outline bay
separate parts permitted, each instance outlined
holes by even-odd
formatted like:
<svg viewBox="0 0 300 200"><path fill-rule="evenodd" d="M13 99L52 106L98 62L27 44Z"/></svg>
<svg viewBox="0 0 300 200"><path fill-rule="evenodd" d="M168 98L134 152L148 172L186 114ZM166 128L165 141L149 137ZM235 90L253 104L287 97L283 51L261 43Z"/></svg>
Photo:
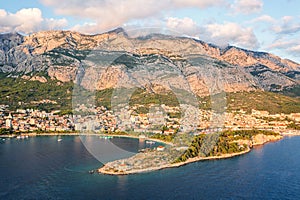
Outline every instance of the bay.
<svg viewBox="0 0 300 200"><path fill-rule="evenodd" d="M299 199L300 195L300 137L287 137L280 141L256 147L249 153L241 156L228 159L204 161L189 164L181 167L125 176L113 176L98 174L88 174L89 170L95 169L103 165L86 149L79 136L62 136L62 141L58 142L56 136L34 137L22 140L14 139L8 139L0 142L0 199ZM137 139L117 138L111 140L132 153L146 146L141 146Z"/></svg>

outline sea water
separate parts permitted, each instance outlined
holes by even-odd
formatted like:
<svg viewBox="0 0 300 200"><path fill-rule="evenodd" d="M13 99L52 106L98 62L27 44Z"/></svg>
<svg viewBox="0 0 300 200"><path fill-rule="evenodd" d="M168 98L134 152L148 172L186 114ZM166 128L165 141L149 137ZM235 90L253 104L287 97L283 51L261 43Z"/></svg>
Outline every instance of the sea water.
<svg viewBox="0 0 300 200"><path fill-rule="evenodd" d="M89 171L101 167L102 163L96 159L85 146L79 136L62 136L60 143L55 136L48 137L34 137L26 139L8 139L0 141L0 199L300 199L300 137L287 137L280 141L256 147L249 153L241 156L222 160L201 161L176 168L165 169L146 173L122 176L113 176L94 173L90 175ZM110 140L130 153L134 153L144 147L137 139L121 138L115 138Z"/></svg>

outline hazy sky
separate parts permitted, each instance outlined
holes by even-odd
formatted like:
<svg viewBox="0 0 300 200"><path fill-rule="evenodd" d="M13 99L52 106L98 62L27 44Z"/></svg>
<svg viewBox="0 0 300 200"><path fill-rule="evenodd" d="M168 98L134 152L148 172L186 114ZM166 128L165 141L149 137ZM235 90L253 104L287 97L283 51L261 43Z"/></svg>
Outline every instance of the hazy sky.
<svg viewBox="0 0 300 200"><path fill-rule="evenodd" d="M137 29L147 27L155 27L159 29L167 29L174 30L180 33L222 46L229 44L248 49L271 52L279 56L300 62L300 0L25 0L0 0L0 32L21 31L19 32L30 33L42 30L55 30L59 29L68 30L73 30L89 34L99 33L119 27L123 27L127 30Z"/></svg>

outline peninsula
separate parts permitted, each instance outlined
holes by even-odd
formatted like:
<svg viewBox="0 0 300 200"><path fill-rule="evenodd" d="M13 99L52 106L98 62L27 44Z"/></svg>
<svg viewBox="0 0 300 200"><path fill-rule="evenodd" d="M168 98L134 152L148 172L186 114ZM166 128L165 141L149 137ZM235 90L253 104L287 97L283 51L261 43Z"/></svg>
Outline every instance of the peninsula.
<svg viewBox="0 0 300 200"><path fill-rule="evenodd" d="M97 170L99 173L113 175L125 175L146 172L168 168L182 166L192 162L215 159L221 159L228 158L244 154L250 152L253 146L265 144L265 143L275 141L282 139L281 135L272 131L252 130L242 130L238 131L224 131L220 133L207 134L201 134L194 137L189 147L178 147L178 143L163 149L158 149L150 151L138 153L130 158L118 160L107 163Z"/></svg>

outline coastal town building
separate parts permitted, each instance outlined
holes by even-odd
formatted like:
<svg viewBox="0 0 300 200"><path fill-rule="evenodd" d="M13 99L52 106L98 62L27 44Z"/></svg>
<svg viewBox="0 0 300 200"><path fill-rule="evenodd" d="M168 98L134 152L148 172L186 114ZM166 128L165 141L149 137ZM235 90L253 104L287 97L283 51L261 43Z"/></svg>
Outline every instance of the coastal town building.
<svg viewBox="0 0 300 200"><path fill-rule="evenodd" d="M132 131L140 133L172 135L178 132L185 132L183 121L181 118L179 107L171 107L163 105L159 108L155 107L148 113L136 113L136 107L128 108L115 113L111 110L104 107L97 107L89 108L83 105L78 109L74 115L60 115L60 111L47 112L33 109L18 109L15 111L8 110L8 106L2 105L0 108L0 128L11 129L16 132L65 132L82 131L105 132L111 132ZM194 127L189 127L195 135L202 133L208 134L225 129L237 130L246 129L256 129L271 130L281 132L288 130L291 124L300 125L300 113L282 114L284 113L272 114L266 111L252 110L251 114L242 110L230 112L226 112L218 115L209 110L200 109L198 113L198 118L193 119ZM94 113L89 115L83 113Z"/></svg>

